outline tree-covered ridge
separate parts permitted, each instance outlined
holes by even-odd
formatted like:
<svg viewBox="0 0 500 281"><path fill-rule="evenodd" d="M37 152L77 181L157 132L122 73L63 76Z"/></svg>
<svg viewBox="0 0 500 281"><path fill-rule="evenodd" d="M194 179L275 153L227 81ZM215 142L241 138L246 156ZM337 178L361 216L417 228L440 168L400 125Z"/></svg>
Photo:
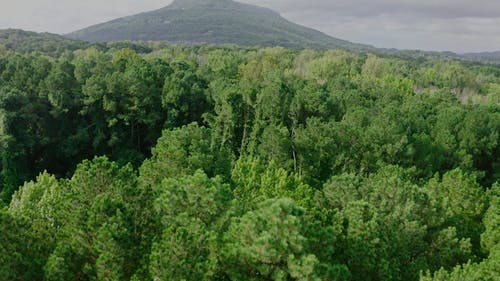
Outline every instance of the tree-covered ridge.
<svg viewBox="0 0 500 281"><path fill-rule="evenodd" d="M470 59L486 61L494 61L498 63L500 62L500 51L497 51L493 52L487 52L471 53L467 53L462 55L462 57Z"/></svg>
<svg viewBox="0 0 500 281"><path fill-rule="evenodd" d="M90 44L84 42L70 39L59 35L48 33L38 33L15 29L8 29L4 30L0 30L0 52L10 50L22 53L40 52L48 55L57 56L68 50L75 50L86 47Z"/></svg>
<svg viewBox="0 0 500 281"><path fill-rule="evenodd" d="M66 52L57 59L42 55L5 52L0 55L1 194L5 208L0 209L0 280L426 280L495 280L499 275L499 200L500 156L500 68L493 65L465 64L461 61L386 57L335 50L326 51L172 46L143 54L127 49L93 47Z"/></svg>

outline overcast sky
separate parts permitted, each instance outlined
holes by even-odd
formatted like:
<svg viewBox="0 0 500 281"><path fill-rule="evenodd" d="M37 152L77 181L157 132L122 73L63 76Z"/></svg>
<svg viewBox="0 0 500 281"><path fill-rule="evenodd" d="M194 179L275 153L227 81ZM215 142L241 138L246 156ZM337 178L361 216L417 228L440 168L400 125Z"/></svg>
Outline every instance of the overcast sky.
<svg viewBox="0 0 500 281"><path fill-rule="evenodd" d="M500 0L240 0L244 2L270 8L282 14L286 19L317 29L335 37L355 42L369 44L379 47L407 49L438 50L449 50L459 52L493 51L500 50ZM171 0L19 0L0 0L0 28L20 28L28 30L58 33L67 33L94 24L120 17L159 8L170 4Z"/></svg>

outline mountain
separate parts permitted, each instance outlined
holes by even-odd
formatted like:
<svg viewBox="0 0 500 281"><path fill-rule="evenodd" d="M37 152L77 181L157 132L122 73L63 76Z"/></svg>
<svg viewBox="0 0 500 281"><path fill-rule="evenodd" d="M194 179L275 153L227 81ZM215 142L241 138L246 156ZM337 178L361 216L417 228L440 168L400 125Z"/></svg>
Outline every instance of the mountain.
<svg viewBox="0 0 500 281"><path fill-rule="evenodd" d="M500 51L495 51L497 52L488 52L470 53L462 54L461 57L463 58L475 60L486 61L500 62Z"/></svg>
<svg viewBox="0 0 500 281"><path fill-rule="evenodd" d="M74 50L85 47L88 43L67 38L60 35L49 33L39 33L15 29L7 29L3 30L0 30L0 45L4 45L5 49L22 53L40 52L51 55L58 55L67 50Z"/></svg>
<svg viewBox="0 0 500 281"><path fill-rule="evenodd" d="M230 0L175 0L171 5L157 10L117 19L80 30L66 35L70 38L94 42L127 41L158 41L188 44L235 44L247 46L281 46L291 48L344 48L365 51L375 49L370 46L352 43L331 37L319 31L293 23L285 19L275 12L269 9L241 3Z"/></svg>

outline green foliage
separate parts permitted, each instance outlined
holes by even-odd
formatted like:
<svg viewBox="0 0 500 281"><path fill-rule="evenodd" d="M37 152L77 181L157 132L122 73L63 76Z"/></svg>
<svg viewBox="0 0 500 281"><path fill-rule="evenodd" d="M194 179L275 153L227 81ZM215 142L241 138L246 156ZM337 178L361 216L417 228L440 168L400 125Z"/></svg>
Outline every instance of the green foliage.
<svg viewBox="0 0 500 281"><path fill-rule="evenodd" d="M337 50L326 51L200 46L171 46L149 43L137 44L128 42L92 46L50 57L40 54L21 54L11 49L0 56L0 280L353 280L495 280L499 274L499 179L500 110L492 97L500 84L500 71L497 66L439 60L434 57L377 56Z"/></svg>
<svg viewBox="0 0 500 281"><path fill-rule="evenodd" d="M152 248L150 268L151 274L154 280L210 280L216 269L216 263L211 256L212 244L216 234L207 227L204 223L197 219L190 218L186 216L176 218L180 221L173 222L171 227L164 229L161 241L154 244Z"/></svg>
<svg viewBox="0 0 500 281"><path fill-rule="evenodd" d="M155 202L155 209L158 215L163 230L159 240L153 244L150 258L151 262L150 267L151 276L155 280L211 280L217 273L217 267L218 263L216 255L218 251L216 243L219 229L217 228L219 219L230 204L232 197L229 187L221 182L221 178L209 179L202 171L197 171L193 176L189 176L179 179L166 179L158 191L159 195Z"/></svg>
<svg viewBox="0 0 500 281"><path fill-rule="evenodd" d="M192 174L197 170L202 170L210 176L221 175L225 176L230 166L231 160L230 155L222 148L218 148L212 141L212 134L210 128L201 127L193 123L182 127L164 131L157 144L152 150L152 157L144 162L140 169L141 173L141 180L153 185L158 184L166 177L179 177Z"/></svg>
<svg viewBox="0 0 500 281"><path fill-rule="evenodd" d="M40 280L42 277L41 265L44 263L44 259L40 257L41 251L37 239L31 235L29 228L22 218L18 219L9 214L3 207L0 211L0 275L2 280Z"/></svg>
<svg viewBox="0 0 500 281"><path fill-rule="evenodd" d="M441 206L433 202L429 193L411 182L403 169L389 166L368 178L361 178L348 174L332 178L317 195L318 204L325 209L321 212L327 214L329 210L334 210L331 220L336 221L339 217L343 222L344 228L341 241L344 248L342 261L349 267L354 280L415 280L421 270L432 268L437 270L441 266L450 266L466 260L470 255L470 242L466 239L460 239L456 232L460 222L452 226L445 223L440 212Z"/></svg>
<svg viewBox="0 0 500 281"><path fill-rule="evenodd" d="M140 219L141 207L136 201L141 199L139 191L135 188L136 184L135 172L129 166L121 168L104 158L97 158L92 161L84 161L77 169L73 177L65 183L65 196L61 203L65 204L62 211L66 221L62 229L63 233L49 259L45 268L45 275L48 280L64 280L73 279L80 275L87 279L108 280L123 280L132 275L138 267L141 254L140 228L142 223Z"/></svg>
<svg viewBox="0 0 500 281"><path fill-rule="evenodd" d="M485 231L481 236L481 242L484 251L489 254L487 258L478 263L473 263L470 261L463 265L455 267L453 270L449 271L442 269L432 274L428 272L421 276L420 281L455 281L462 280L466 281L473 280L478 280L493 281L497 280L500 273L500 248L499 233L500 229L499 225L500 209L500 200L499 187L497 183L488 193L489 201L489 207L484 216Z"/></svg>
<svg viewBox="0 0 500 281"><path fill-rule="evenodd" d="M168 111L167 126L170 127L176 127L186 125L190 122L195 121L201 121L201 116L206 105L206 98L204 94L204 90L206 87L206 82L199 78L195 72L195 67L184 61L177 61L172 63L173 73L165 79L162 98L162 105Z"/></svg>
<svg viewBox="0 0 500 281"><path fill-rule="evenodd" d="M43 258L47 258L49 253L53 250L57 241L61 234L60 228L64 225L66 219L63 211L61 201L66 199L63 195L62 187L55 177L44 172L38 176L35 182L28 182L17 191L13 196L8 210L11 215L27 222L26 224L29 228L29 231L39 243L39 253Z"/></svg>
<svg viewBox="0 0 500 281"><path fill-rule="evenodd" d="M489 201L489 207L484 216L484 220L485 232L481 236L481 241L482 247L485 252L489 252L493 250L498 245L500 245L500 209L500 185L496 184L488 193Z"/></svg>
<svg viewBox="0 0 500 281"><path fill-rule="evenodd" d="M320 280L315 273L315 268L319 263L315 256L308 253L307 240L303 235L304 214L302 209L296 207L292 200L285 199L267 200L260 204L256 210L249 212L242 217L233 221L225 236L224 255L224 261L230 269L228 275L233 280Z"/></svg>
<svg viewBox="0 0 500 281"><path fill-rule="evenodd" d="M167 226L180 214L186 214L187 217L198 219L207 225L211 225L215 219L228 205L231 200L232 195L228 186L222 183L220 178L209 179L202 171L196 171L193 176L188 176L178 179L165 179L157 192L159 197L155 203L155 208L162 221L162 225Z"/></svg>
<svg viewBox="0 0 500 281"><path fill-rule="evenodd" d="M450 224L456 226L458 237L468 237L474 245L474 249L480 249L480 234L484 231L481 219L484 215L486 208L486 197L482 188L477 182L475 177L465 174L460 170L454 170L444 174L441 182L436 178L430 180L426 187L432 195L433 198L440 203L442 209L442 218L446 219Z"/></svg>
<svg viewBox="0 0 500 281"><path fill-rule="evenodd" d="M313 189L304 183L298 175L289 173L272 162L268 164L257 158L250 158L241 158L235 165L232 172L232 177L235 187L233 191L237 199L241 201L241 204L250 204L271 198L289 198L293 199L300 205L304 207L309 207L313 196Z"/></svg>

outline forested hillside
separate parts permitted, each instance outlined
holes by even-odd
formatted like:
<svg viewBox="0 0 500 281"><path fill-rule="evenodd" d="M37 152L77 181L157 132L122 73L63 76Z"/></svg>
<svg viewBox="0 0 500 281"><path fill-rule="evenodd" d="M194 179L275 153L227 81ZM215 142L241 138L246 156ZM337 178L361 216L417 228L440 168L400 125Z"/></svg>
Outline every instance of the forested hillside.
<svg viewBox="0 0 500 281"><path fill-rule="evenodd" d="M236 44L242 46L260 46L269 47L280 46L290 48L344 48L352 50L376 50L371 46L358 44L335 38L313 29L290 22L272 10L231 0L175 0L168 6L152 11L116 19L95 25L65 35L70 38L92 42L135 41L149 41L188 44Z"/></svg>
<svg viewBox="0 0 500 281"><path fill-rule="evenodd" d="M140 53L126 48L87 48L67 51L60 55L24 54L0 49L0 157L1 161L0 246L0 280L312 280L393 281L498 280L500 265L500 66L422 57L417 59L352 53L339 50L319 51L276 48L196 47L172 46Z"/></svg>
<svg viewBox="0 0 500 281"><path fill-rule="evenodd" d="M54 56L59 56L64 52L70 50L75 50L86 47L90 44L84 42L70 39L64 37L56 34L46 33L39 33L15 29L8 29L4 30L0 30L0 49L11 50L18 52L25 53L42 52L42 53Z"/></svg>

